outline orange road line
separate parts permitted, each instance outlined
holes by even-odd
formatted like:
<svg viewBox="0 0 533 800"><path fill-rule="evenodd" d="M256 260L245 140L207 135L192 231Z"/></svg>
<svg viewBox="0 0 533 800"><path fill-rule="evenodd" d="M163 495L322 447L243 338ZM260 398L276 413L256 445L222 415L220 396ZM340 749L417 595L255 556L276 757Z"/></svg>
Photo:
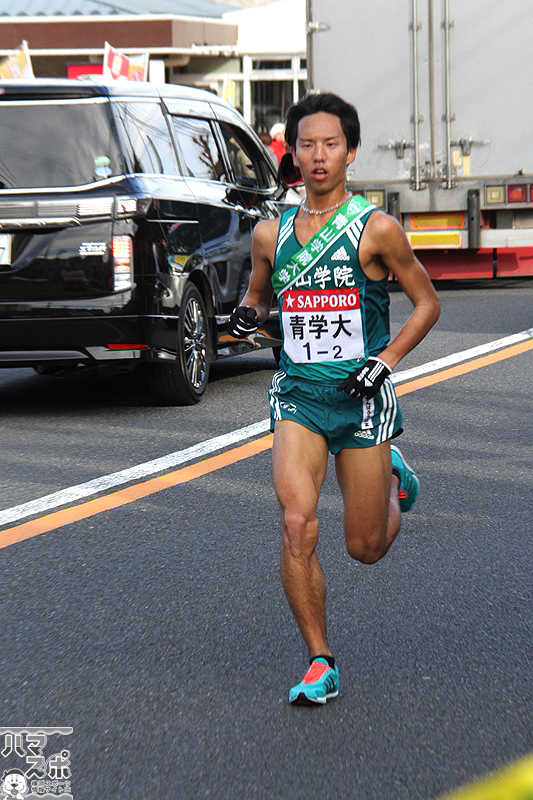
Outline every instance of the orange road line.
<svg viewBox="0 0 533 800"><path fill-rule="evenodd" d="M66 509L48 514L25 523L8 528L0 533L0 549L15 543L127 504L160 491L192 480L255 455L271 448L274 436L270 434L221 454L211 457L192 465L175 470L160 476ZM467 373L480 368L523 353L533 348L532 339L479 358L409 382L396 387L397 396L406 394Z"/></svg>
<svg viewBox="0 0 533 800"><path fill-rule="evenodd" d="M4 530L0 534L0 548L7 546L89 517L124 505L160 491L192 480L257 454L272 447L273 434L268 435L197 463L165 474L149 480L72 507L64 509Z"/></svg>

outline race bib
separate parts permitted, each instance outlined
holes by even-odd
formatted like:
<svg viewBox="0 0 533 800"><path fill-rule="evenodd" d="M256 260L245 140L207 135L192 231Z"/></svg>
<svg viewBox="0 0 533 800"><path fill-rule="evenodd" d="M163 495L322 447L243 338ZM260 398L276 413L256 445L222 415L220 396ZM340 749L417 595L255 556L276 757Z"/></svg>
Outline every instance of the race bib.
<svg viewBox="0 0 533 800"><path fill-rule="evenodd" d="M290 290L284 293L282 300L282 321L285 352L294 363L315 363L359 359L364 357L364 348L359 290L332 289L321 291L306 291Z"/></svg>

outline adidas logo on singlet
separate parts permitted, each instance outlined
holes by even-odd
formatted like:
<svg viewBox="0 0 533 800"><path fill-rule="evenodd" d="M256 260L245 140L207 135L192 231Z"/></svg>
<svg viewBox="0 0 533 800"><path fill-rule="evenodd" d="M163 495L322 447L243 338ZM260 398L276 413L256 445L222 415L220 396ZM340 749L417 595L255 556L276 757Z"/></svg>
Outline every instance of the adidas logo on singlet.
<svg viewBox="0 0 533 800"><path fill-rule="evenodd" d="M350 258L344 246L342 246L336 250L334 254L331 256L331 260L340 261L349 261Z"/></svg>

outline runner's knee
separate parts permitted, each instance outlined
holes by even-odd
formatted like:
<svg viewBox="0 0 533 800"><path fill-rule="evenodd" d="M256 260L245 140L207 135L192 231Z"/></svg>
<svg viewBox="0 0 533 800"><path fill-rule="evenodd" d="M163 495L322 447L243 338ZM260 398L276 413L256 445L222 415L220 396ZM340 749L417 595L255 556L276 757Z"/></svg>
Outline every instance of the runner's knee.
<svg viewBox="0 0 533 800"><path fill-rule="evenodd" d="M371 564L375 563L382 558L386 551L383 546L370 546L366 544L362 546L360 545L352 546L354 545L347 545L347 550L352 559L356 560L364 564Z"/></svg>
<svg viewBox="0 0 533 800"><path fill-rule="evenodd" d="M308 515L297 509L285 509L282 513L282 523L283 540L284 544L295 557L310 556L315 549L318 538L318 521L315 515Z"/></svg>
<svg viewBox="0 0 533 800"><path fill-rule="evenodd" d="M379 528L364 536L351 537L347 536L346 541L346 545L347 551L351 558L365 564L372 564L376 562L385 555L387 550L385 533Z"/></svg>

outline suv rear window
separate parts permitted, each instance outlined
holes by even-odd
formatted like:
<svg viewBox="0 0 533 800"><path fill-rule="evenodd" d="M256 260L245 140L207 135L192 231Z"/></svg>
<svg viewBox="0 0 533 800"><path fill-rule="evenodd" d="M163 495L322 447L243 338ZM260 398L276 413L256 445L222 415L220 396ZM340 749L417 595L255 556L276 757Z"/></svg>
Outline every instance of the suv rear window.
<svg viewBox="0 0 533 800"><path fill-rule="evenodd" d="M122 125L127 153L134 173L150 173L159 174L166 173L172 175L179 174L178 166L167 123L163 115L160 102L151 101L127 101L113 101L113 106L117 115L118 122Z"/></svg>
<svg viewBox="0 0 533 800"><path fill-rule="evenodd" d="M224 167L221 155L218 149L214 135L209 122L204 119L172 115L172 124L177 137L186 170L186 175L206 180L219 181L224 175Z"/></svg>
<svg viewBox="0 0 533 800"><path fill-rule="evenodd" d="M76 100L29 100L20 101L8 100L0 102L0 189L16 189L79 186L106 179L124 172L122 159L111 122L109 103L106 99Z"/></svg>

